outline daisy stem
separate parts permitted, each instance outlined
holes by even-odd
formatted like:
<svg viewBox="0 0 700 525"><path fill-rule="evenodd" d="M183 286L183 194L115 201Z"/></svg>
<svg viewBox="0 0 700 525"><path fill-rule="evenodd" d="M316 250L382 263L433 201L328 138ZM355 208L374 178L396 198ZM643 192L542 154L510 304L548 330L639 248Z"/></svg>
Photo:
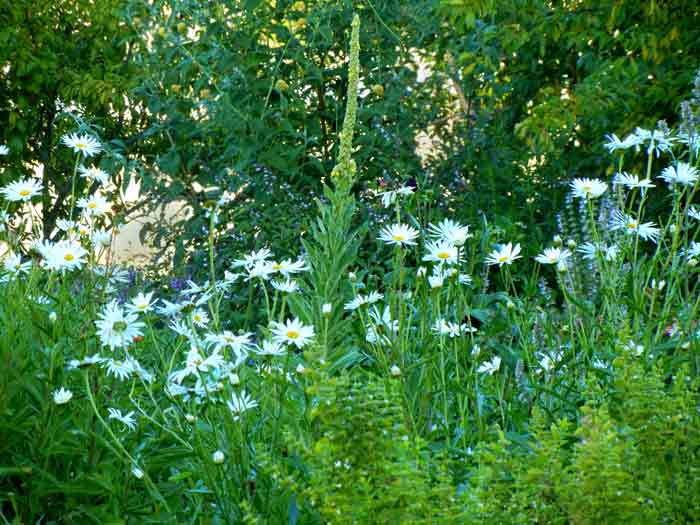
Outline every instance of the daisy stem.
<svg viewBox="0 0 700 525"><path fill-rule="evenodd" d="M72 221L73 213L75 205L75 195L77 176L77 171L79 163L82 157L82 152L79 152L76 157L72 178L71 187L70 209L69 214L69 221Z"/></svg>
<svg viewBox="0 0 700 525"><path fill-rule="evenodd" d="M104 421L97 408L92 392L89 380L89 372L86 368L84 375L84 380L88 399L95 415L111 438L118 450L130 461L131 465L137 465L136 461L127 451L116 436L109 425ZM166 501L156 486L151 479L148 473L144 472L144 481L152 496L156 499L161 502L167 512L171 511Z"/></svg>

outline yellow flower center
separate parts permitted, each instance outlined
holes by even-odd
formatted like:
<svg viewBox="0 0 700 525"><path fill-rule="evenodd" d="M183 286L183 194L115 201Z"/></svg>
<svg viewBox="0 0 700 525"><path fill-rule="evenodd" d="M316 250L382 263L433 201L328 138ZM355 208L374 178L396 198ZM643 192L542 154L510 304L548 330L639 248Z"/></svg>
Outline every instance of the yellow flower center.
<svg viewBox="0 0 700 525"><path fill-rule="evenodd" d="M21 197L26 197L30 195L30 191L25 189L18 192Z"/></svg>
<svg viewBox="0 0 700 525"><path fill-rule="evenodd" d="M88 204L88 208L92 209L96 209L97 208L97 204L95 202L91 202Z"/></svg>
<svg viewBox="0 0 700 525"><path fill-rule="evenodd" d="M277 263L275 263L272 265L272 269L274 270L278 270L282 269L282 265Z"/></svg>
<svg viewBox="0 0 700 525"><path fill-rule="evenodd" d="M83 149L87 148L87 144L80 142L81 143L76 143L76 147L81 150L85 150Z"/></svg>
<svg viewBox="0 0 700 525"><path fill-rule="evenodd" d="M499 263L503 263L508 261L508 256L506 255L500 255L497 260L498 260Z"/></svg>
<svg viewBox="0 0 700 525"><path fill-rule="evenodd" d="M196 367L197 366L201 365L203 361L199 358L195 358L193 361L193 363Z"/></svg>
<svg viewBox="0 0 700 525"><path fill-rule="evenodd" d="M300 335L298 331L294 330L288 330L286 333L287 338L292 339L297 339L299 336Z"/></svg>
<svg viewBox="0 0 700 525"><path fill-rule="evenodd" d="M449 258L450 257L450 253L446 251L442 251L442 252L437 253L437 257L444 260Z"/></svg>
<svg viewBox="0 0 700 525"><path fill-rule="evenodd" d="M627 225L628 229L633 230L637 228L638 226L638 222L636 221L631 221L627 223Z"/></svg>
<svg viewBox="0 0 700 525"><path fill-rule="evenodd" d="M406 240L406 239L405 235L401 234L394 234L392 238L394 241L401 242Z"/></svg>
<svg viewBox="0 0 700 525"><path fill-rule="evenodd" d="M64 260L70 262L74 260L75 258L75 256L74 255L70 253L66 253L64 256Z"/></svg>

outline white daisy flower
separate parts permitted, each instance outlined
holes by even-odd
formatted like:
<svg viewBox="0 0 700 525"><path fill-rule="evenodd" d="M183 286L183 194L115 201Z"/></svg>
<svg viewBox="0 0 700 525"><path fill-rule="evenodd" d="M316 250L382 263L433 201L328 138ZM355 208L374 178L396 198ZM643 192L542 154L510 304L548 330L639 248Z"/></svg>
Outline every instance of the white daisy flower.
<svg viewBox="0 0 700 525"><path fill-rule="evenodd" d="M686 163L682 162L677 162L675 166L669 166L664 169L658 178L665 180L669 185L678 184L688 186L694 185L698 178L699 173L697 169Z"/></svg>
<svg viewBox="0 0 700 525"><path fill-rule="evenodd" d="M394 224L389 226L385 226L381 231L377 239L386 243L398 246L407 245L416 245L415 239L419 236L419 232L414 228L405 224Z"/></svg>
<svg viewBox="0 0 700 525"><path fill-rule="evenodd" d="M484 363L477 368L477 373L489 373L487 374L492 375L499 370L501 363L501 358L498 356L494 356L491 360Z"/></svg>
<svg viewBox="0 0 700 525"><path fill-rule="evenodd" d="M47 252L41 254L45 257L44 261L45 267L49 270L63 271L68 270L80 269L85 262L84 258L88 253L77 241L64 240L54 244L46 243L41 248Z"/></svg>
<svg viewBox="0 0 700 525"><path fill-rule="evenodd" d="M238 357L247 355L252 347L251 338L253 334L249 332L239 334L235 334L226 330L219 334L208 334L205 338L205 344L213 347L214 352L218 352L226 348L230 348Z"/></svg>
<svg viewBox="0 0 700 525"><path fill-rule="evenodd" d="M139 292L136 297L131 300L131 302L126 305L126 309L131 312L136 313L145 313L149 312L153 310L155 305L158 301L157 300L153 301L153 291L146 294Z"/></svg>
<svg viewBox="0 0 700 525"><path fill-rule="evenodd" d="M264 340L261 345L255 347L255 353L262 356L278 356L285 355L287 351L285 347L281 343L268 340Z"/></svg>
<svg viewBox="0 0 700 525"><path fill-rule="evenodd" d="M382 204L385 208L390 207L396 200L398 196L403 196L410 195L414 193L414 189L408 186L402 186L396 190L380 192L376 195L381 198Z"/></svg>
<svg viewBox="0 0 700 525"><path fill-rule="evenodd" d="M166 299L161 300L162 306L156 308L157 312L162 315L168 317L173 317L180 313L186 306L187 308L187 303L181 302L171 302Z"/></svg>
<svg viewBox="0 0 700 525"><path fill-rule="evenodd" d="M272 267L271 263L267 261L257 261L246 268L248 272L247 276L245 280L248 281L258 278L265 280L268 280L275 271Z"/></svg>
<svg viewBox="0 0 700 525"><path fill-rule="evenodd" d="M43 189L43 185L40 181L28 178L25 178L8 184L1 189L0 191L7 200L14 202L28 202L34 197L40 195Z"/></svg>
<svg viewBox="0 0 700 525"><path fill-rule="evenodd" d="M457 337L465 333L472 332L472 333L478 330L465 324L460 324L446 321L444 318L436 320L431 329L436 335L444 336L448 336L451 338Z"/></svg>
<svg viewBox="0 0 700 525"><path fill-rule="evenodd" d="M613 216L610 222L610 226L611 230L622 230L629 235L637 235L644 240L650 240L656 243L661 233L660 229L654 226L653 222L640 223L637 219L630 215L616 211Z"/></svg>
<svg viewBox="0 0 700 525"><path fill-rule="evenodd" d="M631 174L624 172L619 172L621 173L616 173L613 179L613 185L623 185L629 189L633 189L637 188L646 189L656 187L649 178L640 180L637 175Z"/></svg>
<svg viewBox="0 0 700 525"><path fill-rule="evenodd" d="M79 198L76 204L78 208L80 208L84 210L85 215L95 217L105 215L111 211L111 204L102 196L97 193L89 197Z"/></svg>
<svg viewBox="0 0 700 525"><path fill-rule="evenodd" d="M615 260L619 254L619 248L615 245L608 245L604 244L598 245L590 242L586 242L577 248L577 251L582 254L582 257L587 260L594 260L600 255L604 260L610 262Z"/></svg>
<svg viewBox="0 0 700 525"><path fill-rule="evenodd" d="M73 393L69 390L62 387L53 392L53 400L56 405L62 405L67 403L73 398Z"/></svg>
<svg viewBox="0 0 700 525"><path fill-rule="evenodd" d="M121 410L116 409L112 408L108 408L108 419L114 419L121 422L123 424L130 430L135 430L136 426L136 421L133 411L126 414L122 414Z"/></svg>
<svg viewBox="0 0 700 525"><path fill-rule="evenodd" d="M97 167L88 167L81 165L78 169L80 176L90 181L94 181L98 182L103 185L107 184L109 177L108 173Z"/></svg>
<svg viewBox="0 0 700 525"><path fill-rule="evenodd" d="M687 249L683 252L686 257L689 258L696 258L700 256L700 242L694 241L692 242L691 242Z"/></svg>
<svg viewBox="0 0 700 525"><path fill-rule="evenodd" d="M10 151L10 149L5 145L0 145L0 156L5 156L9 155Z"/></svg>
<svg viewBox="0 0 700 525"><path fill-rule="evenodd" d="M207 372L211 368L219 368L224 362L223 356L217 352L214 352L209 356L205 358L196 347L192 346L186 357L184 369L174 372L170 375L170 380L180 385L184 379L190 375L198 376L200 372Z"/></svg>
<svg viewBox="0 0 700 525"><path fill-rule="evenodd" d="M461 272L458 276L458 282L461 284L466 285L470 285L474 282L471 276L467 274L463 274Z"/></svg>
<svg viewBox="0 0 700 525"><path fill-rule="evenodd" d="M226 403L229 409L235 416L239 416L247 411L257 407L258 404L244 389L239 392L234 392L231 400Z"/></svg>
<svg viewBox="0 0 700 525"><path fill-rule="evenodd" d="M441 240L459 247L464 245L467 239L471 238L473 236L469 232L469 226L465 226L448 218L446 218L436 225L430 224L428 228L429 234L437 240Z"/></svg>
<svg viewBox="0 0 700 525"><path fill-rule="evenodd" d="M106 305L99 316L99 320L95 321L102 346L107 346L113 350L120 347L126 348L132 343L135 338L143 335L142 330L145 324L139 321L136 313L125 313L116 300L113 300Z"/></svg>
<svg viewBox="0 0 700 525"><path fill-rule="evenodd" d="M556 248L546 248L543 253L535 257L536 261L542 264L558 264L567 260L572 254L568 249Z"/></svg>
<svg viewBox="0 0 700 525"><path fill-rule="evenodd" d="M194 325L200 328L203 328L207 326L209 322L209 317L206 311L201 308L197 308L192 311L191 316L191 320Z"/></svg>
<svg viewBox="0 0 700 525"><path fill-rule="evenodd" d="M687 216L697 221L700 221L700 210L699 210L693 206L690 206L687 211Z"/></svg>
<svg viewBox="0 0 700 525"><path fill-rule="evenodd" d="M521 249L520 244L513 246L512 243L499 245L498 249L492 251L488 256L485 261L488 265L498 265L499 267L505 264L510 265L517 259L521 257L520 254Z"/></svg>
<svg viewBox="0 0 700 525"><path fill-rule="evenodd" d="M98 250L102 248L106 248L111 246L112 238L112 232L104 229L97 229L92 233L91 237L91 241L94 248Z"/></svg>
<svg viewBox="0 0 700 525"><path fill-rule="evenodd" d="M599 179L580 178L576 178L569 184L575 197L587 199L590 198L596 198L603 194L607 189L607 184Z"/></svg>
<svg viewBox="0 0 700 525"><path fill-rule="evenodd" d="M308 267L303 259L299 259L296 261L291 261L291 259L286 259L279 262L274 262L270 263L270 269L281 274L286 277L289 277L289 275L297 273L304 271L308 271Z"/></svg>
<svg viewBox="0 0 700 525"><path fill-rule="evenodd" d="M254 251L247 255L245 255L243 259L238 259L233 261L232 266L235 267L247 267L251 266L257 262L262 262L266 261L272 256L272 252L268 248L263 248L257 251Z"/></svg>
<svg viewBox="0 0 700 525"><path fill-rule="evenodd" d="M288 319L285 323L273 322L271 326L272 337L275 342L294 345L298 348L305 346L315 335L313 326L304 325L298 318Z"/></svg>
<svg viewBox="0 0 700 525"><path fill-rule="evenodd" d="M271 283L273 287L277 290L284 293L294 293L299 290L299 286L295 280L288 279L285 281L272 281Z"/></svg>
<svg viewBox="0 0 700 525"><path fill-rule="evenodd" d="M399 322L391 318L390 306L386 305L381 313L376 306L372 306L369 311L370 323L366 326L367 330L366 341L372 344L378 344L389 345L391 341L389 335L398 333L399 327Z"/></svg>
<svg viewBox="0 0 700 525"><path fill-rule="evenodd" d="M3 260L3 267L6 272L11 275L15 276L21 274L28 274L31 268L32 263L29 261L23 263L19 254L10 253L5 256Z"/></svg>
<svg viewBox="0 0 700 525"><path fill-rule="evenodd" d="M426 243L425 247L428 253L424 255L422 260L448 264L459 264L461 260L458 247L452 243L445 240L439 240L434 242L432 241Z"/></svg>
<svg viewBox="0 0 700 525"><path fill-rule="evenodd" d="M86 134L79 135L76 133L71 133L71 134L63 136L61 140L63 144L72 149L75 153L79 153L83 155L83 157L88 157L96 155L102 150L101 144L94 138Z"/></svg>
<svg viewBox="0 0 700 525"><path fill-rule="evenodd" d="M667 152L671 150L672 144L675 140L675 138L669 136L659 129L651 131L641 128L636 128L634 134L641 145L642 144L648 141L647 154L655 153L657 158L661 152Z"/></svg>
<svg viewBox="0 0 700 525"><path fill-rule="evenodd" d="M120 360L109 358L102 361L102 367L106 369L108 375L113 375L118 379L123 381L129 379L135 371L132 363L128 359L124 360Z"/></svg>
<svg viewBox="0 0 700 525"><path fill-rule="evenodd" d="M375 291L367 295L359 294L352 300L344 305L345 310L353 311L366 304L373 304L384 298L383 294L381 294Z"/></svg>
<svg viewBox="0 0 700 525"><path fill-rule="evenodd" d="M608 142L604 144L604 147L611 153L617 150L624 150L636 146L642 143L635 135L629 135L623 140L619 139L616 134L609 134L605 136L608 140Z"/></svg>

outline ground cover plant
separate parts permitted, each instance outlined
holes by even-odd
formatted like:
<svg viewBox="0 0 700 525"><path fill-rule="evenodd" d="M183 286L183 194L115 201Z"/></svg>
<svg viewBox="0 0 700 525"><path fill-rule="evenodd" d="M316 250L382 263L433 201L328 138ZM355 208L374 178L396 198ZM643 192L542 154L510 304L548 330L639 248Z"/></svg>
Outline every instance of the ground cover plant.
<svg viewBox="0 0 700 525"><path fill-rule="evenodd" d="M698 288L699 233L700 74L675 128L663 123L600 138L608 156L609 176L570 176L555 235L544 246L482 217L470 225L438 206L428 207L420 187L396 181L376 194L383 208L370 214L356 188L362 170L355 140L362 65L360 17L353 17L351 29L344 116L337 138L337 156L296 250L270 243L241 253L219 249L225 217L235 198L224 188L212 188L201 216L200 269L194 280L175 279L114 264L113 241L123 219L120 188L106 167L122 161L118 137L102 137L83 120L56 140L54 156L70 155L71 165L59 190L35 176L16 177L2 186L2 238L5 244L0 277L0 440L0 516L4 523L243 523L255 524L488 523L693 523L700 509L700 444ZM39 196L61 199L65 213L47 233ZM0 164L13 150L1 145Z"/></svg>

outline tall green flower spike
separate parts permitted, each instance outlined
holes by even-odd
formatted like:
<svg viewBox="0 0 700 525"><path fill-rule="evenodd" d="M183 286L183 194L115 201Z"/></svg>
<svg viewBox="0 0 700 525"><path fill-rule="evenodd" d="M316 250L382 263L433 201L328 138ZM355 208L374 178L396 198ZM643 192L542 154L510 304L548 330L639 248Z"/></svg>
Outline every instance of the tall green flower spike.
<svg viewBox="0 0 700 525"><path fill-rule="evenodd" d="M340 134L340 143L338 161L331 174L335 180L336 188L342 192L348 192L354 181L356 173L356 165L352 157L352 143L356 121L359 75L359 57L360 45L359 38L360 20L359 16L355 14L351 26L350 58L349 67L346 112L344 118L342 130Z"/></svg>

